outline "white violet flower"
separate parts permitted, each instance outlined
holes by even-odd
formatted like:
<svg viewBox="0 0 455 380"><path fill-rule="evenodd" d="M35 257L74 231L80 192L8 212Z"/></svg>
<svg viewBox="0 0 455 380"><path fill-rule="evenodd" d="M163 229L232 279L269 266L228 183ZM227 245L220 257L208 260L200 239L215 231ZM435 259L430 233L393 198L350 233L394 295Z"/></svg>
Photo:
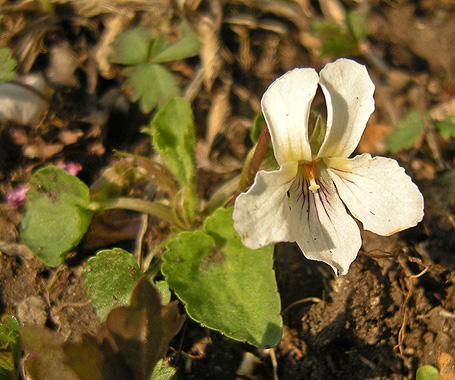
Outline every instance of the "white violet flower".
<svg viewBox="0 0 455 380"><path fill-rule="evenodd" d="M234 227L241 237L243 244L252 249L283 241L296 242L307 258L322 261L330 265L337 274L346 274L361 246L360 230L354 218L362 222L364 229L386 236L414 226L423 219L423 198L418 188L395 160L363 154L349 158L357 146L371 114L374 110L374 86L365 67L351 60L341 59L326 65L319 74L312 68L297 68L287 73L273 82L262 97L261 106L271 137L275 157L280 169L273 171L259 171L251 188L236 199L233 215ZM319 117L314 126L309 125L310 108L319 83L327 102L327 124L325 128Z"/></svg>

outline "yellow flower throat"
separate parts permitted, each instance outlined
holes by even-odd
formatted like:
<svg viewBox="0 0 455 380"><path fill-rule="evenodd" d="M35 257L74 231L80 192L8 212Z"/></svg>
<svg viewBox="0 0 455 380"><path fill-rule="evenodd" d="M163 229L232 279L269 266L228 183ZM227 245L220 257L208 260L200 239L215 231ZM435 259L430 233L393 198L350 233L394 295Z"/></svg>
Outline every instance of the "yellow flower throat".
<svg viewBox="0 0 455 380"><path fill-rule="evenodd" d="M316 182L315 177L316 176L315 161L314 161L310 163L301 163L302 168L304 172L305 177L307 178L310 184L309 189L315 194L320 187Z"/></svg>

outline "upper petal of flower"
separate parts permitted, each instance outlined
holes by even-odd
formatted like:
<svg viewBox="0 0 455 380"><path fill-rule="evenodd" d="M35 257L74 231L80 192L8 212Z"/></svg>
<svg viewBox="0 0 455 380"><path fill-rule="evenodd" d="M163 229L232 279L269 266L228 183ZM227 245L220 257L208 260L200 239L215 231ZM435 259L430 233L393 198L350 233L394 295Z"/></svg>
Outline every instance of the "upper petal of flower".
<svg viewBox="0 0 455 380"><path fill-rule="evenodd" d="M353 216L363 223L364 228L377 234L387 236L399 231L412 227L422 220L424 203L422 195L416 185L395 160L382 157L372 157L368 154L362 154L351 159L341 158L324 159L330 176L334 182L341 198Z"/></svg>
<svg viewBox="0 0 455 380"><path fill-rule="evenodd" d="M275 158L280 166L284 163L302 161L311 161L311 151L309 143L308 128L308 123L311 104L317 89L319 78L315 70L310 68L298 68L287 73L273 82L264 94L261 103L263 114L271 135Z"/></svg>
<svg viewBox="0 0 455 380"><path fill-rule="evenodd" d="M335 187L323 164L318 164L318 183L320 187L316 194L310 191L302 175L298 175L290 189L291 218L294 238L307 259L322 261L330 265L336 273L346 274L351 263L356 257L361 245L360 231L355 221L346 211L345 207L337 194Z"/></svg>
<svg viewBox="0 0 455 380"><path fill-rule="evenodd" d="M240 194L237 198L234 206L233 217L235 230L239 233L243 243L247 248L256 249L271 244L284 241L294 241L292 238L290 225L291 221L289 205L287 193L296 174L297 170L297 163L288 163L282 165L279 170L270 172L262 171L257 173L254 183L248 192Z"/></svg>
<svg viewBox="0 0 455 380"><path fill-rule="evenodd" d="M366 67L352 60L346 59L339 59L336 61L328 64L320 71L320 84L326 99L327 107L327 129L325 137L318 154L318 158L329 157L348 157L354 150L357 146L371 114L374 110L374 100L373 95L375 87L368 74Z"/></svg>

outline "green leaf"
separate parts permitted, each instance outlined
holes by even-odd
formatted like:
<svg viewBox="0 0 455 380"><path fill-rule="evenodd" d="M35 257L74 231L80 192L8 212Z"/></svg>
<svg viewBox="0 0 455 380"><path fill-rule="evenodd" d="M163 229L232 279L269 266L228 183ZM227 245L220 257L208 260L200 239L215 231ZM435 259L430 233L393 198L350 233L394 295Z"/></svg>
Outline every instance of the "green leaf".
<svg viewBox="0 0 455 380"><path fill-rule="evenodd" d="M416 372L416 380L438 380L439 372L437 368L431 365L424 365L426 366L419 367Z"/></svg>
<svg viewBox="0 0 455 380"><path fill-rule="evenodd" d="M219 209L205 221L204 231L184 232L169 243L163 257L162 271L171 287L179 298L184 302L187 313L193 319L236 340L245 341L259 347L272 347L280 342L282 330L282 319L280 313L280 300L273 268L273 247L269 246L256 250L251 250L245 247L233 227L232 209Z"/></svg>
<svg viewBox="0 0 455 380"><path fill-rule="evenodd" d="M441 135L443 138L447 139L451 138L455 138L455 115L452 115L440 121L435 122L435 125L438 131Z"/></svg>
<svg viewBox="0 0 455 380"><path fill-rule="evenodd" d="M0 326L0 379L5 380L16 380L19 366L19 361L22 350L19 338L20 332L20 326L15 317L4 315L2 318Z"/></svg>
<svg viewBox="0 0 455 380"><path fill-rule="evenodd" d="M15 76L15 69L17 62L15 59L10 57L10 50L7 46L3 48L0 48L0 84L12 80Z"/></svg>
<svg viewBox="0 0 455 380"><path fill-rule="evenodd" d="M133 255L125 250L119 248L115 248L110 250L103 250L98 252L96 256L89 259L87 263L87 267L84 271L84 283L87 289L87 294L96 310L97 314L101 320L105 319L110 310L117 306L123 305L127 305L136 282L140 275L139 268Z"/></svg>
<svg viewBox="0 0 455 380"><path fill-rule="evenodd" d="M150 380L169 380L175 375L176 371L176 369L171 367L163 367L162 365L163 359L159 360L154 369L150 378Z"/></svg>
<svg viewBox="0 0 455 380"><path fill-rule="evenodd" d="M314 158L316 156L323 142L326 132L326 126L324 120L320 114L315 115L311 114L310 117L310 124L312 124L312 131L310 139L310 144L311 152Z"/></svg>
<svg viewBox="0 0 455 380"><path fill-rule="evenodd" d="M162 304L164 305L169 303L171 299L171 294L168 283L164 280L160 281L158 281L154 283L154 285L160 293L161 299Z"/></svg>
<svg viewBox="0 0 455 380"><path fill-rule="evenodd" d="M312 31L323 42L320 48L321 52L321 55L338 56L336 57L343 56L347 57L359 54L359 49L358 42L349 29L342 29L339 25L326 21L317 21L312 24Z"/></svg>
<svg viewBox="0 0 455 380"><path fill-rule="evenodd" d="M180 25L183 36L177 41L167 46L161 41L159 41L159 45L155 43L150 58L154 63L161 63L179 60L197 55L201 44L197 37L185 20Z"/></svg>
<svg viewBox="0 0 455 380"><path fill-rule="evenodd" d="M416 142L420 135L423 126L423 122L419 114L415 111L410 111L405 118L400 121L395 127L395 130L386 137L387 143L387 147L390 152L395 153L402 149L407 149L412 147Z"/></svg>
<svg viewBox="0 0 455 380"><path fill-rule="evenodd" d="M138 27L124 31L118 36L112 45L113 52L110 58L112 62L127 65L132 65L146 62L150 50L152 38L151 37L151 30L146 27Z"/></svg>
<svg viewBox="0 0 455 380"><path fill-rule="evenodd" d="M253 126L250 132L250 139L253 143L257 143L258 140L263 127L265 127L265 120L262 114L262 112L255 117L253 124Z"/></svg>
<svg viewBox="0 0 455 380"><path fill-rule="evenodd" d="M177 97L170 100L166 104L156 115L151 124L152 139L154 148L160 155L165 166L173 173L177 180L183 188L183 197L184 207L187 216L190 221L194 220L198 204L198 199L196 194L194 182L195 176L195 136L193 120L193 114L189 102L183 98Z"/></svg>
<svg viewBox="0 0 455 380"><path fill-rule="evenodd" d="M64 170L54 166L47 166L34 173L29 183L29 188L27 192L26 214L22 222L21 236L24 242L44 264L55 268L64 261L65 254L78 243L89 227L94 212L87 208L90 202L89 188L75 176L71 175Z"/></svg>
<svg viewBox="0 0 455 380"><path fill-rule="evenodd" d="M129 77L125 85L133 89L132 98L133 101L139 101L142 112L148 113L156 107L160 108L171 98L179 94L179 90L177 84L173 76L166 68L161 65L157 64L142 63L135 66L126 68L122 73Z"/></svg>
<svg viewBox="0 0 455 380"><path fill-rule="evenodd" d="M367 36L367 23L366 19L365 14L357 12L348 11L346 16L346 20L353 37L355 38L358 43L362 42Z"/></svg>

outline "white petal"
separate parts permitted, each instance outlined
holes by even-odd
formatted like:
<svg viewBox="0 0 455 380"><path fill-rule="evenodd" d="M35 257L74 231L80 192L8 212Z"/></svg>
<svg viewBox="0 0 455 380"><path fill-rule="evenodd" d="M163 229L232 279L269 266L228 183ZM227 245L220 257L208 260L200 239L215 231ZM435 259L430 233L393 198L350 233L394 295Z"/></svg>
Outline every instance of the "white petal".
<svg viewBox="0 0 455 380"><path fill-rule="evenodd" d="M239 233L243 243L247 248L255 249L282 241L292 241L290 226L290 211L287 193L296 174L297 170L297 163L283 164L279 170L270 172L262 171L257 173L254 183L248 192L240 194L237 198L234 206L233 217L235 230Z"/></svg>
<svg viewBox="0 0 455 380"><path fill-rule="evenodd" d="M330 265L336 273L346 274L351 263L356 257L361 245L360 231L355 221L346 211L345 207L339 197L332 181L328 175L325 168L320 167L324 165L318 165L317 181L320 187L316 193L309 191L308 186L302 175L298 175L290 190L291 215L294 238L305 255L309 259L322 261Z"/></svg>
<svg viewBox="0 0 455 380"><path fill-rule="evenodd" d="M354 61L346 59L340 59L332 63L327 64L320 72L320 84L326 99L327 107L327 130L325 138L318 154L318 158L325 157L348 157L354 150L358 144L371 114L374 110L374 100L373 95L375 87L368 74L366 67Z"/></svg>
<svg viewBox="0 0 455 380"><path fill-rule="evenodd" d="M311 161L311 151L309 143L308 128L308 122L311 104L316 92L319 79L315 70L308 68L301 68L292 70L276 80L272 83L264 94L261 101L261 105L265 120L269 129L271 136L275 157L280 166L284 163L302 161Z"/></svg>
<svg viewBox="0 0 455 380"><path fill-rule="evenodd" d="M339 158L325 159L329 173L335 184L341 198L353 216L363 223L364 228L377 234L386 236L414 226L422 220L424 203L422 195L416 185L395 160L382 157L372 157L368 154L363 154L352 159Z"/></svg>

